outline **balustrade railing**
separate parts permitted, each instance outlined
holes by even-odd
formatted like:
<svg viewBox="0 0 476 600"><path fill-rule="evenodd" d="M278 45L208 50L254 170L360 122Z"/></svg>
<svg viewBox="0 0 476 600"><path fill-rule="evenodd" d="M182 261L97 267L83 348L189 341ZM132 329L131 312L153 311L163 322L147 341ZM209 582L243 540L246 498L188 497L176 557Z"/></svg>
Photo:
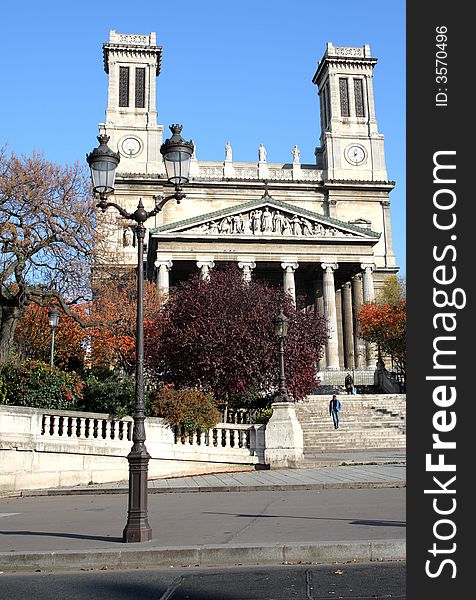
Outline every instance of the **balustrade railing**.
<svg viewBox="0 0 476 600"><path fill-rule="evenodd" d="M59 415L51 413L46 413L42 415L41 426L41 435L47 437L54 437L120 441L132 441L132 435L133 423L131 419L117 419Z"/></svg>
<svg viewBox="0 0 476 600"><path fill-rule="evenodd" d="M263 445L259 443L258 436L259 432L264 429L264 425L244 425L225 423L220 423L209 430L188 430L183 426L178 425L173 428L174 438L174 443L178 445L189 446L201 446L205 447L230 450L235 449L247 449L252 453Z"/></svg>

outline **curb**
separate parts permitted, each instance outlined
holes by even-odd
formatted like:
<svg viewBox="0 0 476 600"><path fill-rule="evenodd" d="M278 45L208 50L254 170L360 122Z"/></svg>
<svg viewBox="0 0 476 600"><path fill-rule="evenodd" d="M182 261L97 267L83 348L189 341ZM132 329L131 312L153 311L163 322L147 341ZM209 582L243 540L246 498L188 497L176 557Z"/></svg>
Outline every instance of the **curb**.
<svg viewBox="0 0 476 600"><path fill-rule="evenodd" d="M240 545L219 545L180 547L148 548L117 550L103 550L0 553L0 569L4 571L32 571L86 569L98 570L115 569L183 567L209 567L218 566L303 564L307 563L320 564L355 561L363 562L386 561L404 561L406 557L406 543L404 539L390 540L317 542L254 546Z"/></svg>
<svg viewBox="0 0 476 600"><path fill-rule="evenodd" d="M257 485L217 486L173 487L148 487L148 494L177 493L187 493L226 492L230 493L241 492L272 491L293 491L339 489L360 489L397 488L406 487L406 480L397 480L395 481L369 482L343 482L327 483L305 484L268 484ZM128 494L128 487L106 488L81 488L58 488L42 490L23 490L20 494L15 494L22 497L43 496L88 495Z"/></svg>

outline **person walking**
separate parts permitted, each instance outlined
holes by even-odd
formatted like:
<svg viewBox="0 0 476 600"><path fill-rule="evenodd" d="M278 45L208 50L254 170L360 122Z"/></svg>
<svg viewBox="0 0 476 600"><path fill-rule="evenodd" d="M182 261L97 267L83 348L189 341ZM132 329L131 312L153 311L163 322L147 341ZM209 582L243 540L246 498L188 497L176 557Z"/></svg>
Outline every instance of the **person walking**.
<svg viewBox="0 0 476 600"><path fill-rule="evenodd" d="M345 386L347 393L348 394L352 394L353 392L354 383L352 375L349 372L345 378Z"/></svg>
<svg viewBox="0 0 476 600"><path fill-rule="evenodd" d="M337 399L336 395L333 395L329 405L329 413L333 420L335 430L339 428L339 413L341 409L341 402Z"/></svg>

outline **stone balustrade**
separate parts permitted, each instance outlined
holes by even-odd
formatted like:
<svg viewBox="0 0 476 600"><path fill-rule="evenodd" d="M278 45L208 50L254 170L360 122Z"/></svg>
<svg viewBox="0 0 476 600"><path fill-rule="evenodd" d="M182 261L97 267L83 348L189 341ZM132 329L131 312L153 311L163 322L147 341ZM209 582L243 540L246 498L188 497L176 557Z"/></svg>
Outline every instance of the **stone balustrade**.
<svg viewBox="0 0 476 600"><path fill-rule="evenodd" d="M8 491L118 481L128 479L128 467L127 456L131 449L133 422L130 417L119 419L106 414L55 410L42 410L24 407L0 406L0 491ZM265 425L219 423L208 432L188 434L171 429L162 418L146 418L146 446L151 458L149 462L149 477L165 477L213 472L254 469L256 464L264 464Z"/></svg>

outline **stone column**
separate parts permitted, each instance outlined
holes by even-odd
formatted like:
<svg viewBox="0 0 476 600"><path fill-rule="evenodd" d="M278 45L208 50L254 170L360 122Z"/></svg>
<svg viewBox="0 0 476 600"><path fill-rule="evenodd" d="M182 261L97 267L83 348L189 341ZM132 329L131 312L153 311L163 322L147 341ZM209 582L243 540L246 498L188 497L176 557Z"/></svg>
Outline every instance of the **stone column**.
<svg viewBox="0 0 476 600"><path fill-rule="evenodd" d="M210 271L215 265L213 256L204 256L202 257L197 257L197 263L196 261L197 266L200 270L201 278L206 281L209 281L210 277Z"/></svg>
<svg viewBox="0 0 476 600"><path fill-rule="evenodd" d="M381 201L382 211L383 230L384 236L385 250L385 254L386 266L395 266L395 254L393 248L392 234L392 230L390 218L390 201L388 200Z"/></svg>
<svg viewBox="0 0 476 600"><path fill-rule="evenodd" d="M256 265L254 257L241 257L238 262L238 266L242 271L243 279L246 283L251 281L252 272Z"/></svg>
<svg viewBox="0 0 476 600"><path fill-rule="evenodd" d="M283 285L285 293L289 294L293 301L294 305L296 305L296 299L295 280L294 271L299 267L299 263L294 259L283 259L281 266L284 271L283 274Z"/></svg>
<svg viewBox="0 0 476 600"><path fill-rule="evenodd" d="M375 296L373 278L372 274L375 267L374 263L362 263L361 268L363 272L363 302L372 302L375 300Z"/></svg>
<svg viewBox="0 0 476 600"><path fill-rule="evenodd" d="M363 299L364 303L369 302L373 302L375 299L373 276L372 274L375 267L374 263L362 263L361 268L363 271ZM366 341L365 345L366 367L372 367L375 358L374 354L372 344Z"/></svg>
<svg viewBox="0 0 476 600"><path fill-rule="evenodd" d="M326 353L327 369L339 369L339 364L337 330L336 298L335 296L334 275L334 270L338 268L338 263L321 263L321 266L324 271L323 278L324 314L327 320L329 337L327 342Z"/></svg>
<svg viewBox="0 0 476 600"><path fill-rule="evenodd" d="M172 259L171 257L157 256L157 259L154 264L157 269L157 273L156 286L158 291L165 296L166 298L169 292L169 272L173 265Z"/></svg>
<svg viewBox="0 0 476 600"><path fill-rule="evenodd" d="M356 274L352 279L352 305L354 329L354 356L355 368L363 368L365 365L365 346L363 340L358 335L358 325L357 314L363 302L362 281L362 274Z"/></svg>
<svg viewBox="0 0 476 600"><path fill-rule="evenodd" d="M319 315L324 316L324 306L322 284L322 279L319 280L315 279L314 282L314 302L315 310ZM317 366L319 372L326 369L326 358L325 347L324 352L322 358L318 362Z"/></svg>
<svg viewBox="0 0 476 600"><path fill-rule="evenodd" d="M342 289L342 308L343 322L344 344L344 364L347 369L352 369L355 367L354 358L354 345L353 322L351 282L346 282Z"/></svg>
<svg viewBox="0 0 476 600"><path fill-rule="evenodd" d="M344 365L344 354L343 331L342 306L342 293L341 289L337 289L335 294L336 300L337 327L338 352L339 360L339 365L342 366Z"/></svg>

